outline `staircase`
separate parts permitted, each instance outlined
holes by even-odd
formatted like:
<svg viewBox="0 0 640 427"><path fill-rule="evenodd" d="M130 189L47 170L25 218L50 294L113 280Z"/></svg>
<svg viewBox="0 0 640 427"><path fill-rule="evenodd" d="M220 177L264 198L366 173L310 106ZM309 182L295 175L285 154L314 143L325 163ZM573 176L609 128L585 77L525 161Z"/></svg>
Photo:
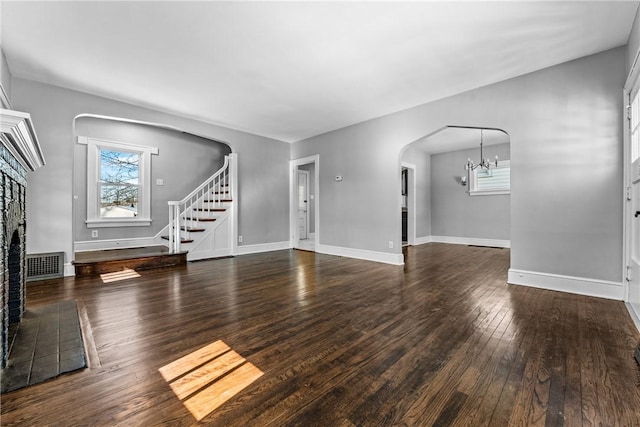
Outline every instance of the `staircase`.
<svg viewBox="0 0 640 427"><path fill-rule="evenodd" d="M169 201L169 223L167 227L168 235L162 236L168 243L170 252L175 253L187 252L187 260L191 261L203 259L230 256L235 253L235 234L236 214L233 200L237 198L236 188L237 176L237 155L233 153L225 157L225 162L222 168L195 189L188 195L180 201Z"/></svg>

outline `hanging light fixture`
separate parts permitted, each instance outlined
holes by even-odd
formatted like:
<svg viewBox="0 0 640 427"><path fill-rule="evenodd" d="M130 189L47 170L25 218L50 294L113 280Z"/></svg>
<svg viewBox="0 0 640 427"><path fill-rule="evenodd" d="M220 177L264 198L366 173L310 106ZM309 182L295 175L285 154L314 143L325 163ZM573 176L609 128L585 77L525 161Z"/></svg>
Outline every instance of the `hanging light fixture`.
<svg viewBox="0 0 640 427"><path fill-rule="evenodd" d="M498 164L498 157L496 154L494 162L490 162L488 158L483 158L483 129L480 129L480 157L481 159L479 163L474 163L469 157L466 166L465 164L465 169L469 172L473 171L479 167L482 169L489 169L493 163L497 168Z"/></svg>

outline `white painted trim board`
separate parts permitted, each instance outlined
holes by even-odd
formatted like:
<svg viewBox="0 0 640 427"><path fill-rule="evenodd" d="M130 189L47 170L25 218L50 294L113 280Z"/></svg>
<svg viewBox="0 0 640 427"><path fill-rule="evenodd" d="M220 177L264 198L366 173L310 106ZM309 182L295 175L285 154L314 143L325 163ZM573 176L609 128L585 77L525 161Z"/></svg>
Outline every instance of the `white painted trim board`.
<svg viewBox="0 0 640 427"><path fill-rule="evenodd" d="M545 273L514 269L509 269L507 283L514 285L521 285L550 290L609 299L616 300L623 300L624 294L624 287L622 283L595 279Z"/></svg>
<svg viewBox="0 0 640 427"><path fill-rule="evenodd" d="M397 254L350 248L327 245L319 245L318 253L320 253L337 256L359 259L395 265L404 265L404 257L402 253Z"/></svg>

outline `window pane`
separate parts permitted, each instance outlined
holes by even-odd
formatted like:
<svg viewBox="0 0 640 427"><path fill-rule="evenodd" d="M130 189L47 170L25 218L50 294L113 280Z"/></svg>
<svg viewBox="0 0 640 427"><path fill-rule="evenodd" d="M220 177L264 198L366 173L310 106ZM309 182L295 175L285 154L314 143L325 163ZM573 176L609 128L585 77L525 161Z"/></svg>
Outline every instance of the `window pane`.
<svg viewBox="0 0 640 427"><path fill-rule="evenodd" d="M495 191L510 190L510 167L503 167L487 170L482 170L477 172L477 180L476 191Z"/></svg>
<svg viewBox="0 0 640 427"><path fill-rule="evenodd" d="M132 218L137 216L138 212L138 203L139 187L134 185L120 184L100 184L100 217L105 218Z"/></svg>
<svg viewBox="0 0 640 427"><path fill-rule="evenodd" d="M112 150L100 149L100 180L104 183L124 183L137 185L139 182L140 153L123 152Z"/></svg>

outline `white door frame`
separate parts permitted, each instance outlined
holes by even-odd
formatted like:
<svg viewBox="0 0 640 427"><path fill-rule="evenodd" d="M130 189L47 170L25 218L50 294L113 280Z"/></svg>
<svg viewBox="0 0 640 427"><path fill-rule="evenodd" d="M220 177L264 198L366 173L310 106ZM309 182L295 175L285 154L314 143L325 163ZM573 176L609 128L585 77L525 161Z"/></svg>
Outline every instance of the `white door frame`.
<svg viewBox="0 0 640 427"><path fill-rule="evenodd" d="M404 168L408 169L407 178L407 219L408 223L407 230L407 243L410 245L415 245L416 237L416 198L417 194L416 189L416 165L408 162L401 162L401 166L400 171ZM402 194L400 197L400 206L402 206ZM402 235L400 235L399 241L402 241Z"/></svg>
<svg viewBox="0 0 640 427"><path fill-rule="evenodd" d="M624 121L623 144L623 187L622 196L623 203L623 257L622 268L623 298L631 317L639 331L640 329L640 311L636 310L632 304L630 292L630 283L628 279L631 273L628 269L632 259L632 221L636 220L632 211L633 201L628 200L628 192L632 190L631 147L631 135L630 122L626 117ZM628 106L625 116L629 114L629 110L630 97L637 91L640 84L640 49L636 54L634 65L627 78L623 92L623 105Z"/></svg>
<svg viewBox="0 0 640 427"><path fill-rule="evenodd" d="M305 194L305 203L307 203L306 210L305 221L306 233L308 239L310 225L309 212L310 189L309 188L309 178L310 174L309 171L297 168L296 172L297 176L297 182L298 190L300 185L299 178L300 174L306 175ZM299 206L300 208L299 191L296 200L298 209L298 213L300 211Z"/></svg>
<svg viewBox="0 0 640 427"><path fill-rule="evenodd" d="M299 166L313 163L315 165L314 180L314 231L315 235L314 244L314 251L319 253L320 231L320 207L319 174L320 165L319 164L319 154L291 160L290 161L290 248L297 248L299 244L299 240L297 224L297 171Z"/></svg>

